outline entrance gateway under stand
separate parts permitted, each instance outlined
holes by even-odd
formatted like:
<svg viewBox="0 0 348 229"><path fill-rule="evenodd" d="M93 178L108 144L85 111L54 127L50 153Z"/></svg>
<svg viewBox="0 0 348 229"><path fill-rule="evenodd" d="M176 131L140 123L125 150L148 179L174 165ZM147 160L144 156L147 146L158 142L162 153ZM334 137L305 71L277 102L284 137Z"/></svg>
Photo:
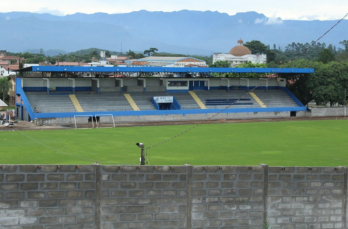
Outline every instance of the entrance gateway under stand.
<svg viewBox="0 0 348 229"><path fill-rule="evenodd" d="M174 96L155 96L152 98L152 102L156 109L159 110L180 110L181 108L181 106L175 98Z"/></svg>

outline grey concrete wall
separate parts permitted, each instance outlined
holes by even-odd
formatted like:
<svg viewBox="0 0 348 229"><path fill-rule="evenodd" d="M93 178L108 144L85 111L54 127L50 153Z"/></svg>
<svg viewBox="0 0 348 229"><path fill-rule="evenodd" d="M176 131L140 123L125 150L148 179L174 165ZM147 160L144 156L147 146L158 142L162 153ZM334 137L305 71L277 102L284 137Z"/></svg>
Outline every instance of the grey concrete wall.
<svg viewBox="0 0 348 229"><path fill-rule="evenodd" d="M121 228L201 228L205 229L222 228L233 228L264 229L267 223L271 229L304 228L347 228L347 167L268 167L267 165L251 166L108 166L93 165L89 166L65 165L2 165L0 169L0 228L7 229L100 228L106 229Z"/></svg>
<svg viewBox="0 0 348 229"><path fill-rule="evenodd" d="M345 175L346 173L346 168L326 168L316 167L312 168L302 167L296 167L286 168L274 167L269 169L268 197L267 202L268 221L272 229L280 229L290 224L292 228L346 228L343 221L346 211L346 196L347 188Z"/></svg>
<svg viewBox="0 0 348 229"><path fill-rule="evenodd" d="M342 116L347 115L346 111L344 107L330 107L326 108L312 108L311 111L312 117L317 117L338 116Z"/></svg>
<svg viewBox="0 0 348 229"><path fill-rule="evenodd" d="M136 116L114 116L115 123L124 123L149 122L178 121L202 121L206 120L212 116L211 120L229 119L253 119L276 118L290 118L290 112L255 112L251 113L223 113L216 115L216 113L200 114L173 115L158 115ZM38 119L34 122L38 125L55 125L74 124L74 118L51 118L49 119ZM77 117L76 120L78 124L86 124L88 120L88 117ZM105 123L112 123L112 117L104 116L102 122ZM304 117L309 115L310 113L302 111L297 113L297 117Z"/></svg>
<svg viewBox="0 0 348 229"><path fill-rule="evenodd" d="M28 228L95 228L95 215L96 207L95 203L96 191L96 179L95 168L91 166L64 165L60 166L54 165L45 165L41 166L33 165L3 165L0 170L0 228L9 228L13 229Z"/></svg>

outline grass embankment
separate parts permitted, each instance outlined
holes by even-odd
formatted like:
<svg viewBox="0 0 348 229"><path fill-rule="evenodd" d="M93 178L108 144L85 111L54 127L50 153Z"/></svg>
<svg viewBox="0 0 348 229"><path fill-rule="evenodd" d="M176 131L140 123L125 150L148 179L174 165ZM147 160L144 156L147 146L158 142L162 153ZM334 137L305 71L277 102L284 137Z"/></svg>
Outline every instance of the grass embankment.
<svg viewBox="0 0 348 229"><path fill-rule="evenodd" d="M201 125L173 140L148 150L150 165L181 165L187 161L194 165L255 165L263 163L273 166L348 166L348 120L332 120L330 121L299 121L211 124ZM25 135L17 131L0 132L0 153L1 157L0 164L90 164L98 160L102 164L139 164L140 149L136 147L135 142L143 142L147 147L167 139L191 127L191 125L179 125L175 126L161 126L100 129L22 131ZM61 153L43 146L36 141L58 150L80 157L89 158L85 160Z"/></svg>

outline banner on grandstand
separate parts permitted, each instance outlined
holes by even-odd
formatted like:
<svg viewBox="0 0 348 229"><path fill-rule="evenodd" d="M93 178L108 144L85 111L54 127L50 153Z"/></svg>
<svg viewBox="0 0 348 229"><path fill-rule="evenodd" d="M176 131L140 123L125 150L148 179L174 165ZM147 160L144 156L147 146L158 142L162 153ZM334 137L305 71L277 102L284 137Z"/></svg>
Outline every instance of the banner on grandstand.
<svg viewBox="0 0 348 229"><path fill-rule="evenodd" d="M163 96L161 97L153 97L156 103L173 103L173 96Z"/></svg>

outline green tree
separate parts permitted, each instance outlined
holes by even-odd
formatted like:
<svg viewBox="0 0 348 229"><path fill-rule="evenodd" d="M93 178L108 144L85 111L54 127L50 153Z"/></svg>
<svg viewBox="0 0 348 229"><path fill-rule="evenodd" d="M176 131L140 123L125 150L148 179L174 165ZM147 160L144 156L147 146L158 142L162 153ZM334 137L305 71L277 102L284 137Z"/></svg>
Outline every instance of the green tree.
<svg viewBox="0 0 348 229"><path fill-rule="evenodd" d="M10 81L9 82L7 77L4 77L0 78L0 91L2 91L3 97L2 101L3 99L4 103L5 101L8 96L8 92L9 90L12 86L11 82Z"/></svg>
<svg viewBox="0 0 348 229"><path fill-rule="evenodd" d="M329 49L325 49L320 52L319 51L318 57L318 61L319 61L325 64L331 62L331 61L335 61L335 56L333 52Z"/></svg>
<svg viewBox="0 0 348 229"><path fill-rule="evenodd" d="M152 56L154 54L159 50L156 48L150 48L149 50L145 50L144 53L144 55Z"/></svg>
<svg viewBox="0 0 348 229"><path fill-rule="evenodd" d="M106 51L105 54L107 58L111 57L111 55L110 51Z"/></svg>
<svg viewBox="0 0 348 229"><path fill-rule="evenodd" d="M346 52L348 52L348 40L344 40L339 43L344 46L345 49L343 50Z"/></svg>
<svg viewBox="0 0 348 229"><path fill-rule="evenodd" d="M210 65L210 67L224 68L228 68L232 66L231 65L227 60L223 61L219 60L220 61L217 61L213 64Z"/></svg>
<svg viewBox="0 0 348 229"><path fill-rule="evenodd" d="M348 62L348 53L341 53L337 55L336 54L335 60L338 62Z"/></svg>
<svg viewBox="0 0 348 229"><path fill-rule="evenodd" d="M287 86L298 99L305 105L312 100L315 100L317 105L324 105L328 104L332 106L336 104L341 105L344 103L344 89L348 87L348 64L344 62L330 62L326 64L319 62L303 59L298 59L284 66L291 68L314 68L315 72L311 74L280 74L280 77L287 79Z"/></svg>
<svg viewBox="0 0 348 229"><path fill-rule="evenodd" d="M274 61L275 61L276 57L276 53L275 52L268 49L265 54L267 55L267 63Z"/></svg>
<svg viewBox="0 0 348 229"><path fill-rule="evenodd" d="M292 93L301 101L301 103L305 105L309 103L313 98L311 90L312 88L311 82L313 74L279 74L279 77L284 78L287 80L287 86ZM298 59L288 64L282 66L280 67L295 68L314 68L316 73L318 69L318 65L322 65L322 63L312 61L304 59Z"/></svg>
<svg viewBox="0 0 348 229"><path fill-rule="evenodd" d="M248 47L253 54L257 54L257 53L261 54L265 54L267 51L268 50L269 50L267 46L261 42L257 40L252 40L251 42L247 42L243 45L247 47Z"/></svg>

